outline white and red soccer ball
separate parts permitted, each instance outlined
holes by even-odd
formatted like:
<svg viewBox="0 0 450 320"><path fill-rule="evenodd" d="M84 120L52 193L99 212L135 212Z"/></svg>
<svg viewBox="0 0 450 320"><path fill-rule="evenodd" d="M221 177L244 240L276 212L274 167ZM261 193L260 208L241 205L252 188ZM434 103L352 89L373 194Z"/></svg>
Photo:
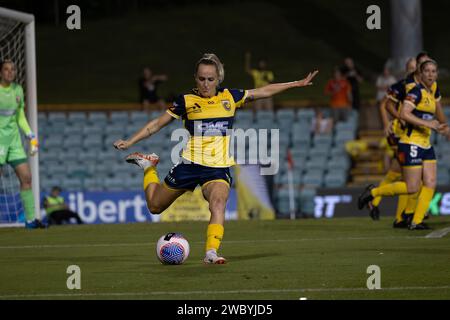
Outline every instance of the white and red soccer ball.
<svg viewBox="0 0 450 320"><path fill-rule="evenodd" d="M178 233L168 233L159 238L156 248L156 253L159 260L162 264L167 264L178 265L183 263L188 258L190 250L189 244L186 238L182 234Z"/></svg>

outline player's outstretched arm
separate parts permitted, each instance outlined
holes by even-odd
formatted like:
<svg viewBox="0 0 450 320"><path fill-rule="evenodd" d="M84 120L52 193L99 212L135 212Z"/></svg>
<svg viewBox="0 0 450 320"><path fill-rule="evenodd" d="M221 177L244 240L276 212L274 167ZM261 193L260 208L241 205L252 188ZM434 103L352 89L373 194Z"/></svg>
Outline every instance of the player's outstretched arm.
<svg viewBox="0 0 450 320"><path fill-rule="evenodd" d="M133 145L142 140L149 137L157 132L172 121L174 118L166 112L159 117L153 120L149 121L146 125L133 135L130 139L126 140L121 140L121 139L117 141L113 144L115 148L121 150L125 150L129 148Z"/></svg>
<svg viewBox="0 0 450 320"><path fill-rule="evenodd" d="M283 83L279 83L271 84L258 88L248 90L248 94L246 100L247 101L251 101L259 99L267 98L282 92L288 89L313 85L312 80L317 74L318 72L316 69L316 71L309 73L307 77L301 80Z"/></svg>

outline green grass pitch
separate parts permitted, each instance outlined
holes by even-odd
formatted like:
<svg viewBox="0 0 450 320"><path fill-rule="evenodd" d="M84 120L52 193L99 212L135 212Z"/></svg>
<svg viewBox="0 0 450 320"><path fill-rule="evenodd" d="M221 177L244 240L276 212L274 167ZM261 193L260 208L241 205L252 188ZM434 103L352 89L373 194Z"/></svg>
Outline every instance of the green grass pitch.
<svg viewBox="0 0 450 320"><path fill-rule="evenodd" d="M345 299L450 299L450 234L439 238L425 238L432 231L413 231L393 229L389 217L375 223L366 217L356 218L260 221L230 221L226 223L221 252L229 260L227 265L204 265L202 262L206 229L206 222L159 223L137 224L68 226L54 227L45 230L29 230L14 228L0 229L0 299L263 299ZM178 266L160 265L155 254L155 244L159 237L168 232L181 232L188 238L192 251L185 264ZM66 281L69 276L66 272L69 265L78 265L81 269L81 290L67 290ZM368 290L366 284L368 278L367 267L375 264L381 268L381 290ZM450 217L432 217L428 223L436 230L450 227Z"/></svg>

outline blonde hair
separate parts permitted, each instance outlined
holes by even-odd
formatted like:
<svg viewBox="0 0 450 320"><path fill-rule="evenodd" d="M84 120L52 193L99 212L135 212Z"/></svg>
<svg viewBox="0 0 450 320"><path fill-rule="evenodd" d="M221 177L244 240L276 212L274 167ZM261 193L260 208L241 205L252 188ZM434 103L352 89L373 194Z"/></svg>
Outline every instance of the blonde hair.
<svg viewBox="0 0 450 320"><path fill-rule="evenodd" d="M209 65L214 65L216 68L218 76L219 83L222 83L225 75L224 66L221 62L219 58L213 53L205 53L199 61L197 62L195 70L195 75L197 75L198 69L200 64Z"/></svg>

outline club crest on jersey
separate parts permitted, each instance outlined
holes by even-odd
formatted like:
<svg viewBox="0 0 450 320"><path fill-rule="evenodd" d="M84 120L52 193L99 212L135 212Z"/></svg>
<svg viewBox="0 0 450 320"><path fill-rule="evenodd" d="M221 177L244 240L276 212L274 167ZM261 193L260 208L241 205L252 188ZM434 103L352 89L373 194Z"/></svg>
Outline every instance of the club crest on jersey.
<svg viewBox="0 0 450 320"><path fill-rule="evenodd" d="M231 102L228 100L221 100L222 105L226 111L230 111L231 109Z"/></svg>
<svg viewBox="0 0 450 320"><path fill-rule="evenodd" d="M18 105L21 101L21 100L20 96L16 96L16 101Z"/></svg>

